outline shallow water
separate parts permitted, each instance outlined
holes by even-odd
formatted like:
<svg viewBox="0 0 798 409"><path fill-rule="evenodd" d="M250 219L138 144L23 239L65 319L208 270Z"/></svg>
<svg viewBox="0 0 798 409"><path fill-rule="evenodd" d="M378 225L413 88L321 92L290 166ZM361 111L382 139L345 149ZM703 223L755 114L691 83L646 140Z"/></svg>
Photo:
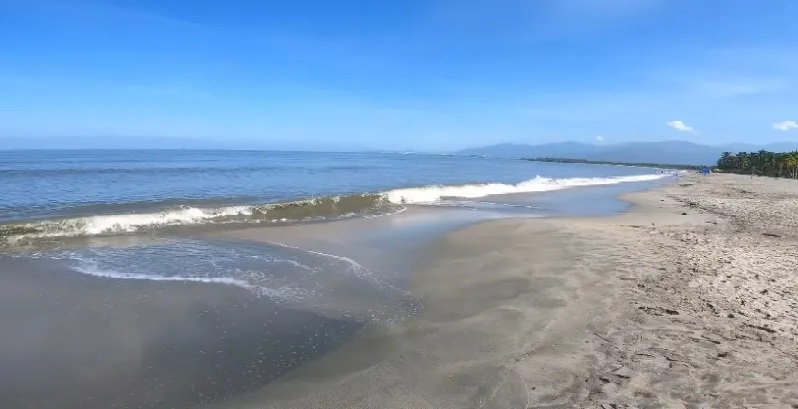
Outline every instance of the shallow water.
<svg viewBox="0 0 798 409"><path fill-rule="evenodd" d="M340 317L335 318L306 309L294 308L234 286L182 281L122 280L98 277L72 272L58 262L46 259L6 259L0 257L0 324L0 405L4 408L181 408L219 401L254 390L296 367L338 347L365 325L362 321Z"/></svg>

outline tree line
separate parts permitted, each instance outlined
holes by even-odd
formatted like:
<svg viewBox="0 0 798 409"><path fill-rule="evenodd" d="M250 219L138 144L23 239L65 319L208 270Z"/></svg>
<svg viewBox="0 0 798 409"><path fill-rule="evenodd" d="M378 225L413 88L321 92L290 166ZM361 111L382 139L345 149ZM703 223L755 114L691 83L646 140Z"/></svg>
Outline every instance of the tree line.
<svg viewBox="0 0 798 409"><path fill-rule="evenodd" d="M761 150L757 152L741 152L737 153L723 152L717 162L717 169L723 172L756 175L776 177L798 178L798 151L778 153Z"/></svg>

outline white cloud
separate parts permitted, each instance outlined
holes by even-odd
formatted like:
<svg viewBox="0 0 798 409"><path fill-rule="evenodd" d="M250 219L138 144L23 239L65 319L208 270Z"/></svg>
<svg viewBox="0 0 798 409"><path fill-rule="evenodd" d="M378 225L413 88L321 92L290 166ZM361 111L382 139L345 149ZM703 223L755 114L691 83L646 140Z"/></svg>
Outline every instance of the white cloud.
<svg viewBox="0 0 798 409"><path fill-rule="evenodd" d="M605 138L603 136L599 135L595 137L595 139L597 142L601 142L605 141Z"/></svg>
<svg viewBox="0 0 798 409"><path fill-rule="evenodd" d="M695 134L697 132L690 126L689 126L682 121L678 120L674 120L666 123L666 125L681 132L686 132Z"/></svg>
<svg viewBox="0 0 798 409"><path fill-rule="evenodd" d="M772 125L774 129L782 131L788 131L794 129L798 129L798 122L794 121L784 121L780 122L777 122Z"/></svg>

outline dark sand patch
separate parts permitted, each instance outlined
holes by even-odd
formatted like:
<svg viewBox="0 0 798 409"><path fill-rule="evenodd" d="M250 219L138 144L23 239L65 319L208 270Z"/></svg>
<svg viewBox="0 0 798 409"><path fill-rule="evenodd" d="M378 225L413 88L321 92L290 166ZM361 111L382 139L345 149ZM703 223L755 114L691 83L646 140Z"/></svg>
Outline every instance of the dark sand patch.
<svg viewBox="0 0 798 409"><path fill-rule="evenodd" d="M238 287L203 283L105 279L88 276L71 271L54 261L0 258L0 408L180 408L215 402L259 388L278 376L339 346L361 327L360 323L322 317L311 312L287 309Z"/></svg>

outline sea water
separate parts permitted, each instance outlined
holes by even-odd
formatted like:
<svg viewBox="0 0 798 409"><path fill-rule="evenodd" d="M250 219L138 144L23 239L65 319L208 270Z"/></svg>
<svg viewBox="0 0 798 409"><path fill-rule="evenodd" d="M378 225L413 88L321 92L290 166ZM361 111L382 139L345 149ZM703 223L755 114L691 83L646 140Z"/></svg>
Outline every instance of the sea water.
<svg viewBox="0 0 798 409"><path fill-rule="evenodd" d="M406 205L419 204L443 206L492 207L491 201L480 200L493 195L550 191L582 186L608 185L659 179L664 176L651 169L616 166L544 163L516 160L434 155L379 153L307 153L303 152L154 150L130 151L1 151L0 159L0 238L12 241L27 238L126 234L179 225L288 223L391 214L402 211Z"/></svg>

